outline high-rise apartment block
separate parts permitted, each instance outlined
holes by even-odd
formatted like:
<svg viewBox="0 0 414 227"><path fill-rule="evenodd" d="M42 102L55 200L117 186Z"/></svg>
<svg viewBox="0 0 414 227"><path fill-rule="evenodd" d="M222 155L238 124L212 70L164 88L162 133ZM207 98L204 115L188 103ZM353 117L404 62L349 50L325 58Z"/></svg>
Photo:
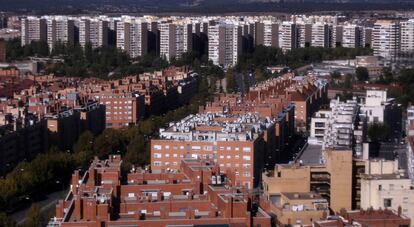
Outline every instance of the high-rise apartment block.
<svg viewBox="0 0 414 227"><path fill-rule="evenodd" d="M47 41L49 48L49 50L52 50L54 46L58 43L63 44L74 44L75 34L75 29L74 20L70 19L66 17L60 17L56 16L58 17L46 17L47 29Z"/></svg>
<svg viewBox="0 0 414 227"><path fill-rule="evenodd" d="M362 32L360 27L354 24L347 24L343 26L343 33L342 42L342 47L349 48L358 48L362 46L362 39L361 32Z"/></svg>
<svg viewBox="0 0 414 227"><path fill-rule="evenodd" d="M314 23L316 24L312 24L311 46L314 47L319 47L328 48L332 47L332 26L329 25L324 23Z"/></svg>
<svg viewBox="0 0 414 227"><path fill-rule="evenodd" d="M286 51L291 50L298 47L299 44L298 37L297 25L295 23L286 21L281 24L280 23L279 32L279 45L281 49Z"/></svg>
<svg viewBox="0 0 414 227"><path fill-rule="evenodd" d="M132 20L130 21L117 21L117 27L116 46L120 49L125 51L133 58L145 55L148 51L148 23L144 22Z"/></svg>
<svg viewBox="0 0 414 227"><path fill-rule="evenodd" d="M401 23L401 51L404 52L414 52L414 19L410 19L410 20L402 22Z"/></svg>
<svg viewBox="0 0 414 227"><path fill-rule="evenodd" d="M108 21L102 20L98 18L82 18L79 22L79 43L83 48L86 44L90 44L93 48L95 48L109 44L108 43L108 29L109 29L108 25L109 25Z"/></svg>
<svg viewBox="0 0 414 227"><path fill-rule="evenodd" d="M242 47L242 31L241 27L236 24L223 23L219 23L214 25L210 25L208 28L208 54L209 58L214 64L223 66L228 67L236 65L238 58L241 53Z"/></svg>
<svg viewBox="0 0 414 227"><path fill-rule="evenodd" d="M388 60L392 62L396 60L396 58L400 52L401 44L401 27L399 21L387 20L378 20L374 25L372 36L372 47L374 51L374 55L383 57Z"/></svg>
<svg viewBox="0 0 414 227"><path fill-rule="evenodd" d="M166 60L170 60L174 58L179 59L184 53L192 50L192 25L184 23L183 24L177 23L163 23L159 25L160 33L160 56L165 58Z"/></svg>
<svg viewBox="0 0 414 227"><path fill-rule="evenodd" d="M28 17L23 19L22 18L21 29L21 42L22 46L29 44L33 41L46 41L47 39L47 29L46 20L42 18L34 17Z"/></svg>

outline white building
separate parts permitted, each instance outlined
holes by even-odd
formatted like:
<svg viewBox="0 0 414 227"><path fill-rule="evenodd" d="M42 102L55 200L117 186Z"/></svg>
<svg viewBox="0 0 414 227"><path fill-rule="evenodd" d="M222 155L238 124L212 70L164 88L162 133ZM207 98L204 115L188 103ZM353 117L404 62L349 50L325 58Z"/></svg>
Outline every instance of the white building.
<svg viewBox="0 0 414 227"><path fill-rule="evenodd" d="M29 44L33 41L47 41L47 31L46 20L42 18L34 17L28 17L21 20L21 45L23 46Z"/></svg>
<svg viewBox="0 0 414 227"><path fill-rule="evenodd" d="M362 40L361 31L360 27L358 25L354 24L345 24L343 27L342 47L349 48L356 48L361 47Z"/></svg>
<svg viewBox="0 0 414 227"><path fill-rule="evenodd" d="M279 45L282 50L285 51L291 50L298 47L299 40L298 39L298 33L296 24L292 22L286 21L285 21L280 25L279 32Z"/></svg>
<svg viewBox="0 0 414 227"><path fill-rule="evenodd" d="M316 23L312 24L311 46L314 47L319 47L328 48L332 47L332 26L329 25L324 23Z"/></svg>
<svg viewBox="0 0 414 227"><path fill-rule="evenodd" d="M164 57L168 60L175 58L177 59L181 57L183 53L190 51L192 47L192 24L178 23L177 24L171 23L163 23L159 25L160 33L160 56Z"/></svg>
<svg viewBox="0 0 414 227"><path fill-rule="evenodd" d="M401 22L401 51L406 52L413 52L414 50L414 19L409 19L411 20Z"/></svg>
<svg viewBox="0 0 414 227"><path fill-rule="evenodd" d="M376 210L379 209L391 209L397 211L401 206L402 214L414 220L414 189L411 181L407 176L404 170L398 169L398 158L395 161L371 160L366 161L365 168L365 174L362 175L361 180L361 208L364 209L372 208ZM413 222L410 226L414 226Z"/></svg>
<svg viewBox="0 0 414 227"><path fill-rule="evenodd" d="M263 23L263 44L264 46L273 47L279 47L279 24L273 22L267 21Z"/></svg>
<svg viewBox="0 0 414 227"><path fill-rule="evenodd" d="M374 55L383 57L389 61L393 62L398 55L399 54L401 45L400 44L400 26L399 22L390 20L378 20L374 25L372 36L372 47L374 50Z"/></svg>
<svg viewBox="0 0 414 227"><path fill-rule="evenodd" d="M48 46L51 51L56 43L69 44L74 44L74 40L75 36L74 31L74 20L67 18L69 17L61 16L58 16L54 17L48 17L46 18L47 28L47 38Z"/></svg>
<svg viewBox="0 0 414 227"><path fill-rule="evenodd" d="M383 90L367 90L365 99L361 105L361 112L365 113L367 117L368 123L384 123L385 121L386 110L388 105L387 100L387 91Z"/></svg>
<svg viewBox="0 0 414 227"><path fill-rule="evenodd" d="M366 125L364 115L360 113L358 104L356 100L349 100L345 102L342 102L337 99L335 100L331 100L330 105L330 110L323 110L316 112L314 117L311 120L311 127L310 136L308 140L308 144L322 145L322 150L331 149L353 149L356 153L356 155L362 155L362 143L364 142L365 134L364 135Z"/></svg>
<svg viewBox="0 0 414 227"><path fill-rule="evenodd" d="M117 22L117 40L116 44L118 48L125 51L133 58L147 54L148 38L148 24L145 22L131 20L128 21L121 21Z"/></svg>
<svg viewBox="0 0 414 227"><path fill-rule="evenodd" d="M214 25L210 25L208 28L208 43L209 41L208 50L209 60L213 61L214 64L223 66L226 68L231 67L237 64L238 58L241 52L242 43L242 31L241 27L236 24L230 23L221 23Z"/></svg>
<svg viewBox="0 0 414 227"><path fill-rule="evenodd" d="M86 44L89 43L91 44L92 48L95 48L103 46L108 44L108 33L109 25L108 21L102 20L98 18L82 18L79 22L79 42L82 47L85 47Z"/></svg>

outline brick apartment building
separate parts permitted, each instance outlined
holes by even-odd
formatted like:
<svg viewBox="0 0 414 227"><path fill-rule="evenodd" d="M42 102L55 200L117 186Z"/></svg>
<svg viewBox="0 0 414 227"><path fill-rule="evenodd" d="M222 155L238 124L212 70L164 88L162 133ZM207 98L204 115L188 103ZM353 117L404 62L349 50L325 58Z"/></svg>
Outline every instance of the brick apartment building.
<svg viewBox="0 0 414 227"><path fill-rule="evenodd" d="M216 161L223 171L227 169L232 169L236 175L236 184L252 188L257 185L260 179L260 174L265 166L265 135L264 131L274 131L274 122L265 122L267 119L260 119L258 114L233 115L229 114L212 113L206 114L189 115L180 122L175 123L171 123L169 128L160 130L160 138L151 141L151 170L178 170L180 161L185 158L209 158Z"/></svg>
<svg viewBox="0 0 414 227"><path fill-rule="evenodd" d="M211 160L181 160L178 171L147 171L133 168L127 175L125 183L121 181L121 166L122 162L120 156L111 156L106 160L102 161L95 159L82 177L78 170L72 176L72 184L68 196L63 200L59 201L56 207L56 217L51 220L50 225L63 227L78 226L96 227L101 226L148 226L157 227L175 225L203 226L207 225L228 226L270 226L271 217L259 207L252 210L252 197L245 188L234 186L234 175L229 171L225 174L221 174L220 167Z"/></svg>

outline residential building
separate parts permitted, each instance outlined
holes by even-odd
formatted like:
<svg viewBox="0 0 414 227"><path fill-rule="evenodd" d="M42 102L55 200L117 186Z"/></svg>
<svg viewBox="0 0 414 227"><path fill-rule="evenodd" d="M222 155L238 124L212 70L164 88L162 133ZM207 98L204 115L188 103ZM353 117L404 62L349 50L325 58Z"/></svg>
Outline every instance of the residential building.
<svg viewBox="0 0 414 227"><path fill-rule="evenodd" d="M29 44L33 41L47 41L47 29L46 20L42 18L34 17L30 16L32 17L23 18L21 21L21 42L22 46Z"/></svg>
<svg viewBox="0 0 414 227"><path fill-rule="evenodd" d="M46 17L47 31L47 41L49 48L50 51L52 51L55 45L58 44L74 44L75 35L74 28L74 20L68 18L68 17L61 16L58 16L54 17Z"/></svg>
<svg viewBox="0 0 414 227"><path fill-rule="evenodd" d="M100 46L108 45L108 28L109 30L108 24L109 26L108 21L102 20L98 18L81 18L79 22L79 43L83 48L86 44L90 44L93 48L102 47Z"/></svg>
<svg viewBox="0 0 414 227"><path fill-rule="evenodd" d="M49 221L49 226L60 226L65 227L81 225L96 227L104 225L113 226L146 226L159 227L175 225L189 225L194 226L207 225L230 226L234 225L247 227L252 226L271 227L271 217L260 207L252 208L253 195L244 188L234 186L234 173L228 170L226 174L221 173L220 167L211 160L181 160L178 171L146 171L141 169L133 168L126 175L127 183L121 183L121 167L122 161L120 156L112 155L106 160L94 159L88 170L82 175L76 170L72 176L72 186L67 196L56 205L56 216Z"/></svg>
<svg viewBox="0 0 414 227"><path fill-rule="evenodd" d="M406 172L398 167L398 159L392 161L378 160L372 160L366 161L365 170L365 174L362 175L361 180L361 208L366 209L372 208L375 209L389 209L400 212L405 216L411 219L414 219L414 188L411 181Z"/></svg>
<svg viewBox="0 0 414 227"><path fill-rule="evenodd" d="M139 57L140 56L144 56L148 51L148 23L134 20L126 21L124 20L117 22L117 40L116 44L118 48L125 51L133 58Z"/></svg>
<svg viewBox="0 0 414 227"><path fill-rule="evenodd" d="M242 49L242 30L240 26L236 24L222 23L217 24L208 26L208 54L209 58L214 64L224 66L222 67L226 68L237 65L238 58L241 53Z"/></svg>
<svg viewBox="0 0 414 227"><path fill-rule="evenodd" d="M374 55L383 57L389 61L395 62L396 58L400 52L401 44L401 27L399 21L385 20L378 20L374 25L372 36L372 47L374 51Z"/></svg>

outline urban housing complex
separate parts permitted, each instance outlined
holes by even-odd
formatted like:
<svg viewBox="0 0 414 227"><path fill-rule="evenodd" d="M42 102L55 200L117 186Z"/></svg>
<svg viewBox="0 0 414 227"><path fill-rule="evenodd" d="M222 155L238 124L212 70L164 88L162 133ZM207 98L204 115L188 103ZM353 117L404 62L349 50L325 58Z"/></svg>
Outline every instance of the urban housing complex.
<svg viewBox="0 0 414 227"><path fill-rule="evenodd" d="M353 48L365 47L374 49L374 55L385 58L388 64L410 59L414 50L413 19L403 20L354 20L344 21L336 16L315 16L293 15L289 18L278 18L270 16L240 16L180 17L176 16L166 17L145 16L141 17L123 16L119 17L97 16L93 17L51 16L34 17L30 16L22 20L21 33L22 46L28 44L32 41L46 41L51 49L58 43L78 43L83 47L89 43L94 48L106 45L113 45L125 51L132 57L142 56L150 52L155 53L168 60L180 58L185 52L197 52L207 56L215 64L226 68L236 65L240 55L254 45L261 45L278 48L287 51L297 48L312 47L334 48L338 47Z"/></svg>

